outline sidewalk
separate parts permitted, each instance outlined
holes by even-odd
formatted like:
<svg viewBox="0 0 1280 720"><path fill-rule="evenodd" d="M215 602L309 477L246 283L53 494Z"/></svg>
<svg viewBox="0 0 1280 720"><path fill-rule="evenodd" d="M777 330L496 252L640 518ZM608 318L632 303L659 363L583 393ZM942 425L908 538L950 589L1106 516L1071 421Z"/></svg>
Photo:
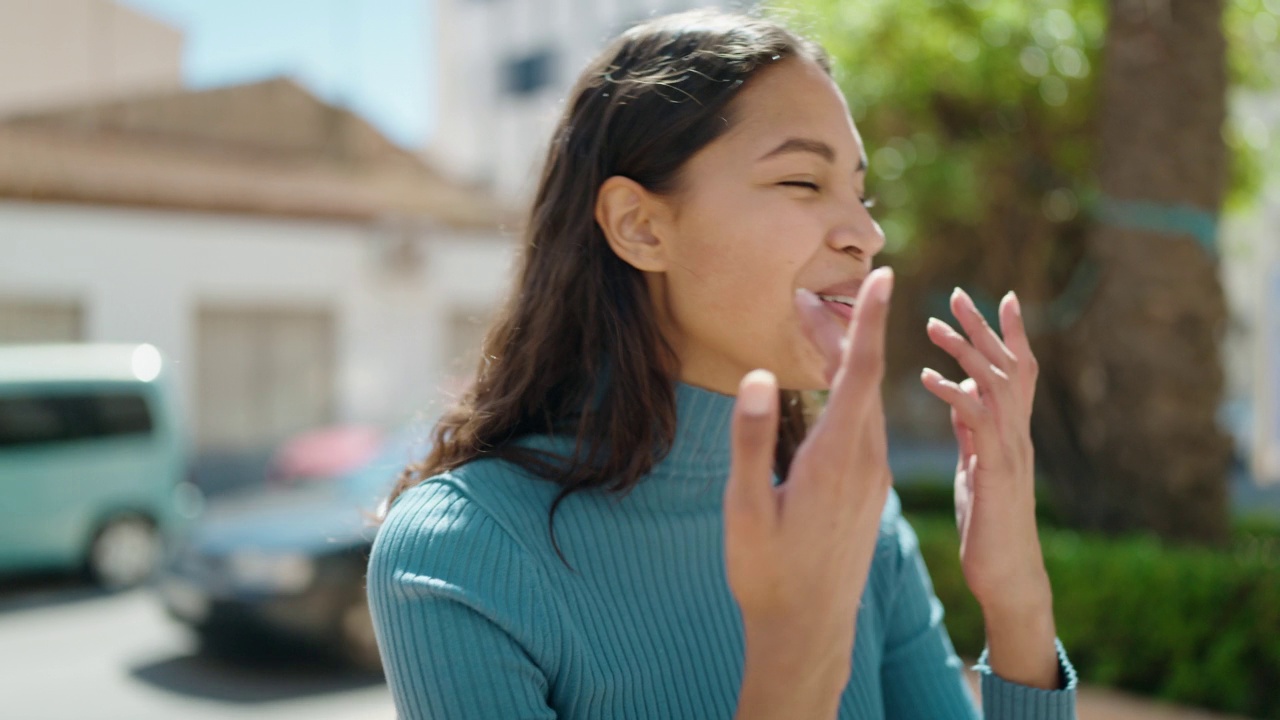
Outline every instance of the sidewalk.
<svg viewBox="0 0 1280 720"><path fill-rule="evenodd" d="M1081 686L1077 692L1077 715L1080 720L1247 720L1236 716L1232 716L1167 704L1138 696L1107 689ZM974 694L978 696L977 674L966 669L966 675Z"/></svg>

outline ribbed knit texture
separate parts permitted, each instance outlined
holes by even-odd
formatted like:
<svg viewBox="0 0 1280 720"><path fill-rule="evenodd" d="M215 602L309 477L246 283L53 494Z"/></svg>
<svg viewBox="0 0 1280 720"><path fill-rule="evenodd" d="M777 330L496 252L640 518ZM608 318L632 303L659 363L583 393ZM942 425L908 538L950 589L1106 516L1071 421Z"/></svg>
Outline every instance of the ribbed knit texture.
<svg viewBox="0 0 1280 720"><path fill-rule="evenodd" d="M570 495L556 514L556 537L573 570L559 560L547 535L548 511L559 487L497 460L480 460L432 478L404 493L393 505L375 540L368 571L368 593L382 658L400 720L556 718L574 720L623 718L729 720L735 713L743 669L744 641L740 613L726 581L721 507L730 458L729 434L734 398L680 383L677 387L678 436L670 454L624 499L598 491ZM912 529L902 517L896 494L885 506L868 583L858 615L852 677L841 698L839 720L979 718L979 714L963 678ZM1075 718L1075 675L1059 643L1061 690L1046 691L1004 682L979 661L985 717L1003 720ZM572 444L568 438L537 437L521 442L566 453Z"/></svg>

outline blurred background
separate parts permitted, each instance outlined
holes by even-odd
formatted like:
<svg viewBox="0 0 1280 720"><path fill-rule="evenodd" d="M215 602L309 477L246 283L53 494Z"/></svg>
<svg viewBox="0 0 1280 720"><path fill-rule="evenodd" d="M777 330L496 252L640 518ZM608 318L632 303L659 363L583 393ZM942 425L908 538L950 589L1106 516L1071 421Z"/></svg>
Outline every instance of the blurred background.
<svg viewBox="0 0 1280 720"><path fill-rule="evenodd" d="M758 3L642 0L0 0L0 692L9 718L392 718L363 598L363 565L374 532L367 521L405 463L424 454L427 429L473 368L487 321L503 297L542 152L576 73L616 33L651 15L697 7L760 8ZM927 317L946 317L950 289L962 285L988 313L1009 288L1020 293L1042 370L1033 429L1039 459L1042 535L1061 635L1082 675L1081 718L1280 717L1280 294L1280 0L779 0L762 6L827 45L871 159L870 189L889 242L882 260L898 271L886 396L896 482L925 552L958 652L972 659L982 648L981 618L959 575L950 492L955 451L945 410L918 385L920 366L959 370L925 340Z"/></svg>

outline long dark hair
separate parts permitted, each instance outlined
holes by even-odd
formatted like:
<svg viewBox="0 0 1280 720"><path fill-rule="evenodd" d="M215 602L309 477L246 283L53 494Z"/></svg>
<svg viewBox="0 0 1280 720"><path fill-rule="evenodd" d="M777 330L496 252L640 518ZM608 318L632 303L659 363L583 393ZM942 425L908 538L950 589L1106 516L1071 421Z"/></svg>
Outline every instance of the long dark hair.
<svg viewBox="0 0 1280 720"><path fill-rule="evenodd" d="M774 21L713 11L696 11L652 19L627 30L581 73L554 134L530 215L515 286L486 336L473 383L437 423L429 456L404 470L385 508L406 490L430 477L482 457L501 458L562 487L547 518L554 546L555 510L570 493L599 487L624 496L671 449L676 430L674 384L678 374L677 358L659 330L642 273L614 255L593 215L598 189L612 175L626 176L657 195L677 192L683 164L733 123L733 99L757 71L785 58L796 57L815 62L830 74L830 62L821 47L794 34ZM799 392L783 391L775 470L783 478L808 425L807 407ZM519 436L555 432L577 437L572 457L554 457L514 443Z"/></svg>

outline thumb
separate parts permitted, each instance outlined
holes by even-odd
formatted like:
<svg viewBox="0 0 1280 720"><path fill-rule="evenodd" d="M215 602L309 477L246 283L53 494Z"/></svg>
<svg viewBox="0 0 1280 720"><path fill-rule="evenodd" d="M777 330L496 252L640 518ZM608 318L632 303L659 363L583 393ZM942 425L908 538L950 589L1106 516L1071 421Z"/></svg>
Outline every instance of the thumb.
<svg viewBox="0 0 1280 720"><path fill-rule="evenodd" d="M772 482L777 436L778 410L778 391L774 375L766 370L754 370L746 375L740 384L732 422L732 456L725 500L726 523L743 522L742 530L750 528L763 529L770 527L775 520L774 512L776 504Z"/></svg>

